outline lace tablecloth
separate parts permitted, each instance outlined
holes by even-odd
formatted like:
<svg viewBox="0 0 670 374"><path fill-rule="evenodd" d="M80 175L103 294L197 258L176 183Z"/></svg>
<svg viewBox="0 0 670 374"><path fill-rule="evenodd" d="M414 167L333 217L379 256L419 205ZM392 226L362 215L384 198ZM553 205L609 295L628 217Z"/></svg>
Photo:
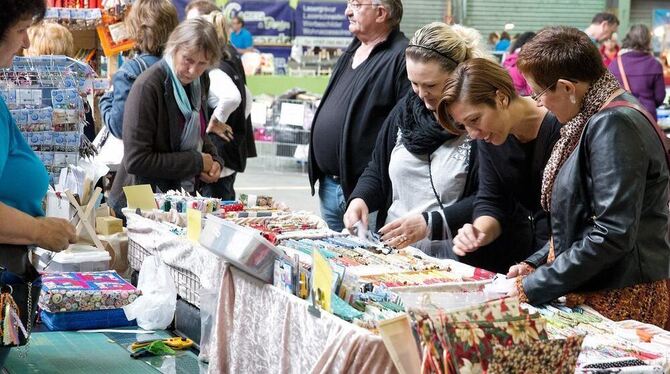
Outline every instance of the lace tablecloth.
<svg viewBox="0 0 670 374"><path fill-rule="evenodd" d="M210 348L210 373L393 373L397 372L380 337L342 320L331 314L322 312L319 319L308 312L309 303L269 285L265 284L234 268L226 265L220 290L218 311Z"/></svg>

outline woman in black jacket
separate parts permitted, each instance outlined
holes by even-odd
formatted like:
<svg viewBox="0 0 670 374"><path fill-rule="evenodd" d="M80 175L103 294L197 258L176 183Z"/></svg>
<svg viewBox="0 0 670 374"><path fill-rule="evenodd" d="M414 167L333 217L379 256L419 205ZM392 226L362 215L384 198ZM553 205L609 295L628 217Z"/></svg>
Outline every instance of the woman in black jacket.
<svg viewBox="0 0 670 374"><path fill-rule="evenodd" d="M546 302L566 294L568 303L585 303L612 320L633 319L661 326L669 326L670 297L668 285L670 258L670 245L668 241L668 161L662 142L662 135L653 122L645 118L644 110L633 96L621 89L617 80L602 64L598 50L584 32L568 27L551 27L541 31L521 52L518 67L536 93L538 104L552 111L563 124L560 139L556 144L544 172L542 183L542 206L550 212L552 241L523 265L513 267L507 276L518 276L514 293L534 304Z"/></svg>
<svg viewBox="0 0 670 374"><path fill-rule="evenodd" d="M450 252L445 241L447 230L457 228L471 219L473 198L477 190L477 169L476 150L473 143L465 136L458 136L445 131L437 121L435 111L445 80L458 64L472 57L485 55L477 47L478 34L473 30L460 27L452 27L442 23L432 23L417 31L406 51L407 75L414 89L398 103L388 117L378 137L371 161L356 185L344 217L345 226L352 229L358 220L367 225L368 212L378 211L377 228L389 223L380 230L388 244L400 248L412 245L431 255L444 258L455 258ZM515 260L498 258L490 253L482 253L463 260L469 263L492 270L503 271ZM392 235L393 227L401 222L408 228L399 235ZM431 211L436 213L424 217L421 213Z"/></svg>

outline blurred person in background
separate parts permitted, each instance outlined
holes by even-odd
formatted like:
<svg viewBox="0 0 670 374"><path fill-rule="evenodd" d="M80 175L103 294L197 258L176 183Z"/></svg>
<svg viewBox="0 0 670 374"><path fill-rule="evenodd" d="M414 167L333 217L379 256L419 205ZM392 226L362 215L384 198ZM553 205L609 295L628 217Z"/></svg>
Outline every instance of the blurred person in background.
<svg viewBox="0 0 670 374"><path fill-rule="evenodd" d="M125 20L126 28L131 38L135 41L136 57L125 62L113 76L111 90L104 94L100 100L100 114L107 131L117 138L122 139L124 109L127 98L133 84L139 75L160 60L166 43L170 34L179 23L176 9L170 0L136 0Z"/></svg>
<svg viewBox="0 0 670 374"><path fill-rule="evenodd" d="M253 50L253 37L250 31L245 27L245 23L242 17L238 16L234 16L231 20L232 31L230 34L230 44L236 48L240 54Z"/></svg>
<svg viewBox="0 0 670 374"><path fill-rule="evenodd" d="M519 53L524 45L536 35L534 32L526 32L521 34L520 34L510 48L509 54L503 63L503 65L512 78L516 92L522 96L529 96L532 90L521 73L517 70L516 63Z"/></svg>
<svg viewBox="0 0 670 374"><path fill-rule="evenodd" d="M498 52L507 52L511 44L511 38L508 32L504 31L500 34L500 40L496 43L495 47L495 51Z"/></svg>
<svg viewBox="0 0 670 374"><path fill-rule="evenodd" d="M209 107L213 109L207 129L208 136L217 149L217 152L223 161L221 177L218 181L210 184L203 184L200 188L201 194L226 200L235 200L236 195L234 185L237 173L245 171L247 158L256 157L256 151L250 114L253 99L250 91L246 86L246 79L242 68L229 52L227 29L227 23L224 15L217 10L202 17L214 25L222 48L222 57L217 68L210 69L208 73L211 82L208 103Z"/></svg>
<svg viewBox="0 0 670 374"><path fill-rule="evenodd" d="M594 43L601 43L610 38L617 30L620 23L618 18L614 14L606 12L602 12L595 15L592 20L591 23L584 31Z"/></svg>
<svg viewBox="0 0 670 374"><path fill-rule="evenodd" d="M344 229L343 218L346 202L370 160L377 136L387 116L400 99L407 94L410 88L406 70L405 53L408 41L399 28L403 12L402 2L398 0L375 0L371 1L350 0L344 13L350 21L349 29L354 35L352 42L336 64L325 92L313 120L309 150L309 179L313 195L315 185L318 180L322 216L332 230L340 231Z"/></svg>
<svg viewBox="0 0 670 374"><path fill-rule="evenodd" d="M662 65L653 55L651 49L652 33L643 23L632 26L622 43L622 49L615 61L610 64L608 68L626 90L633 94L653 117L657 119L657 107L663 104L666 94Z"/></svg>
<svg viewBox="0 0 670 374"><path fill-rule="evenodd" d="M617 42L617 35L615 32L611 37L603 42L600 47L599 50L603 59L603 64L607 67L617 58L620 48Z"/></svg>

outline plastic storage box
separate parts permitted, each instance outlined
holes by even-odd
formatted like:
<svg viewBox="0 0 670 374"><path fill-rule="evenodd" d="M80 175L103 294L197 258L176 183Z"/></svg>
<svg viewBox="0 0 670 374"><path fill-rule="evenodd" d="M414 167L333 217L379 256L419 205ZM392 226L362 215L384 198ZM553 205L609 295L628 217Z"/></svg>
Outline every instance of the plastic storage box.
<svg viewBox="0 0 670 374"><path fill-rule="evenodd" d="M69 312L60 312L54 313L42 311L40 315L42 321L47 328L52 331L68 330L97 329L131 326L136 326L136 320L128 321L123 310L119 308L113 309L91 311Z"/></svg>
<svg viewBox="0 0 670 374"><path fill-rule="evenodd" d="M72 245L67 250L53 254L53 256L44 263L43 255L41 259L43 271L48 272L87 272L104 271L109 270L109 265L111 258L108 252L99 250L94 247L86 245Z"/></svg>
<svg viewBox="0 0 670 374"><path fill-rule="evenodd" d="M272 283L275 258L282 255L278 249L263 237L259 231L234 224L212 215L207 215L207 221L200 237L200 244L207 249L220 256L247 273L268 283Z"/></svg>

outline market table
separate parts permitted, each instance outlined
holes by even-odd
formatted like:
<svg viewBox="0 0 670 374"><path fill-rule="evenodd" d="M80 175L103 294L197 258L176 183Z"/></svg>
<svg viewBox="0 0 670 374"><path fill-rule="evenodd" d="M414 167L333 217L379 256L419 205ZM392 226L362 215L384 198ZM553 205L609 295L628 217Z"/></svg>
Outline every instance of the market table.
<svg viewBox="0 0 670 374"><path fill-rule="evenodd" d="M210 373L307 373L344 372L367 373L393 373L397 372L383 343L381 337L323 311L320 317L313 316L309 311L309 303L252 277L237 269L227 265L224 271L219 299L219 306L210 349Z"/></svg>

